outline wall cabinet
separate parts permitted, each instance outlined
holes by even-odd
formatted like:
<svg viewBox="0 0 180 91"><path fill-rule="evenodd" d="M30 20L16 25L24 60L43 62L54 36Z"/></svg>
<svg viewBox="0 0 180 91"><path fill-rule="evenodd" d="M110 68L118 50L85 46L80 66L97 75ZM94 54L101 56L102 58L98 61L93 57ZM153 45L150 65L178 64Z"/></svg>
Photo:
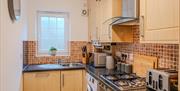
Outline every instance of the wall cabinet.
<svg viewBox="0 0 180 91"><path fill-rule="evenodd" d="M88 23L89 37L89 41L94 40L98 40L99 38L99 34L98 30L96 17L97 17L96 13L98 13L98 8L97 10L99 2L98 0L88 0L88 9L89 13L88 18Z"/></svg>
<svg viewBox="0 0 180 91"><path fill-rule="evenodd" d="M60 91L60 71L48 71L44 72L36 72L24 73L24 91Z"/></svg>
<svg viewBox="0 0 180 91"><path fill-rule="evenodd" d="M140 24L141 38L141 42L165 43L179 43L179 6L179 0L140 0Z"/></svg>
<svg viewBox="0 0 180 91"><path fill-rule="evenodd" d="M121 8L122 5L120 4L122 3L121 0L103 0L101 1L102 5L101 3L102 9L102 17L101 15L102 19L100 23L101 24L100 28L101 26L100 35L100 41L103 42L113 42L113 37L112 33L114 29L111 25L110 27L110 23L112 23L112 22L111 18L116 17L118 17L122 15L121 12L122 11Z"/></svg>
<svg viewBox="0 0 180 91"><path fill-rule="evenodd" d="M82 82L83 84L83 71L81 70L73 70L71 71L61 71L61 91L82 91L83 89Z"/></svg>
<svg viewBox="0 0 180 91"><path fill-rule="evenodd" d="M110 26L109 25L112 21L113 20L109 20L114 17L118 17L121 16L121 10L122 12L121 7L122 1L120 0L88 0L89 16L89 25L88 23L89 29L89 41L94 40L99 40L101 42L131 42L132 40L132 31L130 31L129 30L131 30L131 27L128 28L128 27ZM124 29L125 28L127 28L126 30L128 30L128 31L124 31ZM125 39L126 37L128 38L127 40ZM130 34L128 33L130 32Z"/></svg>

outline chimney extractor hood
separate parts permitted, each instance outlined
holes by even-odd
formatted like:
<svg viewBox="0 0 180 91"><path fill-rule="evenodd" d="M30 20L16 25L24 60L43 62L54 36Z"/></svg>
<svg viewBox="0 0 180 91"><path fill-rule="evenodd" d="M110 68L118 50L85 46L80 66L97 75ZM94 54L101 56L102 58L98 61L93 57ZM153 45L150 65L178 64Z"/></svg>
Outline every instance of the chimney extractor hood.
<svg viewBox="0 0 180 91"><path fill-rule="evenodd" d="M111 18L105 21L104 23L110 22L107 24L112 25L132 25L137 24L137 21L139 17L139 0L122 0L122 16L116 17Z"/></svg>

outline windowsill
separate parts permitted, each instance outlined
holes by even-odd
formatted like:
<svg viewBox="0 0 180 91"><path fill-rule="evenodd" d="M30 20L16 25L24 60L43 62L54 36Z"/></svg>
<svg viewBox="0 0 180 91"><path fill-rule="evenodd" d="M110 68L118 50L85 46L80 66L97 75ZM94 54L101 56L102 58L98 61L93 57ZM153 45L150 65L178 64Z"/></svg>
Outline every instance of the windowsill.
<svg viewBox="0 0 180 91"><path fill-rule="evenodd" d="M58 55L58 54L54 56L47 54L43 54L41 55L36 55L36 57L59 57L70 56L70 54L66 55Z"/></svg>

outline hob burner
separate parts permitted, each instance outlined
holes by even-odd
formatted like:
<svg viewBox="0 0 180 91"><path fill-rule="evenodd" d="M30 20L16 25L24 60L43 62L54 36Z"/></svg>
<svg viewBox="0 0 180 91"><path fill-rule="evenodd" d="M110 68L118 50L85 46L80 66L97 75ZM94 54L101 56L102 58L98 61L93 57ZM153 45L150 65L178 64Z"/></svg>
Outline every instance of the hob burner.
<svg viewBox="0 0 180 91"><path fill-rule="evenodd" d="M118 78L114 76L107 76L105 77L109 80L118 80Z"/></svg>

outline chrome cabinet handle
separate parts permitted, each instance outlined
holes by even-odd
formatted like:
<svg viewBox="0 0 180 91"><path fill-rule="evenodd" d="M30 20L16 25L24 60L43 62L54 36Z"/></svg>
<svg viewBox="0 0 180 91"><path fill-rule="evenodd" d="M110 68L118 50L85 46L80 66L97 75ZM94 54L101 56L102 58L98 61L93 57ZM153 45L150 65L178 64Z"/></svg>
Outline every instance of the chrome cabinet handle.
<svg viewBox="0 0 180 91"><path fill-rule="evenodd" d="M87 87L90 88L86 90L88 91L90 91L88 90L93 91L93 89L90 85L89 83Z"/></svg>
<svg viewBox="0 0 180 91"><path fill-rule="evenodd" d="M99 31L100 31L98 27L96 27L96 37L97 39L95 40L100 40L100 35Z"/></svg>
<svg viewBox="0 0 180 91"><path fill-rule="evenodd" d="M96 27L96 39L97 41L99 37L98 36L98 27Z"/></svg>
<svg viewBox="0 0 180 91"><path fill-rule="evenodd" d="M144 26L145 28L144 23L144 16L140 16L140 37L144 38Z"/></svg>
<svg viewBox="0 0 180 91"><path fill-rule="evenodd" d="M62 81L63 79L62 83L62 87L64 87L64 74L62 74Z"/></svg>
<svg viewBox="0 0 180 91"><path fill-rule="evenodd" d="M109 40L111 40L111 31L112 27L113 26L109 25L108 33L109 37Z"/></svg>

